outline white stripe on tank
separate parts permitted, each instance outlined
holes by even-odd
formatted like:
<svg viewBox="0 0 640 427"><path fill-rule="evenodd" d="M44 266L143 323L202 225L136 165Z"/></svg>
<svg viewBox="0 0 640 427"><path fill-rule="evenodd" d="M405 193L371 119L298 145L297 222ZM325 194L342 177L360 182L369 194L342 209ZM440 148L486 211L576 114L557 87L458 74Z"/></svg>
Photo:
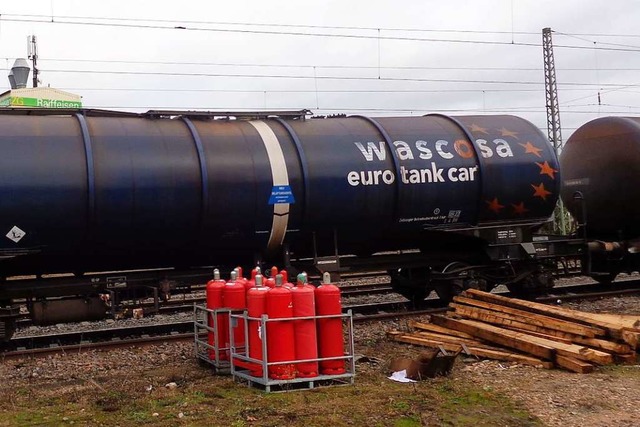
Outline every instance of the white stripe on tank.
<svg viewBox="0 0 640 427"><path fill-rule="evenodd" d="M264 144L268 156L272 177L272 186L289 186L289 179L283 152L277 137L271 128L263 121L250 121L249 123L257 130ZM281 246L285 236L287 228L289 215L289 204L273 204L273 217L271 230L267 247L268 250L274 250Z"/></svg>

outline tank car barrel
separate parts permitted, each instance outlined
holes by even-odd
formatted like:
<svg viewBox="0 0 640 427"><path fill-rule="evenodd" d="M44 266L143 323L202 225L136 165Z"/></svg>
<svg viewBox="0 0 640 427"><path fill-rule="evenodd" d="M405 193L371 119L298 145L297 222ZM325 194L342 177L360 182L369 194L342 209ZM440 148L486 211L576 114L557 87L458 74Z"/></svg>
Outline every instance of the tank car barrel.
<svg viewBox="0 0 640 427"><path fill-rule="evenodd" d="M297 256L312 256L312 234L316 234L318 251L333 253L334 236L339 236L340 250L351 253L419 247L425 231L502 223L541 223L550 216L558 194L559 170L553 150L539 130L530 123L514 116L442 116L369 118L360 116L325 119L276 118L213 120L213 116L122 115L93 113L89 114L31 115L1 114L0 207L0 254L7 257L0 266L5 274L202 265L230 262L247 263L257 255L276 255L286 243Z"/></svg>

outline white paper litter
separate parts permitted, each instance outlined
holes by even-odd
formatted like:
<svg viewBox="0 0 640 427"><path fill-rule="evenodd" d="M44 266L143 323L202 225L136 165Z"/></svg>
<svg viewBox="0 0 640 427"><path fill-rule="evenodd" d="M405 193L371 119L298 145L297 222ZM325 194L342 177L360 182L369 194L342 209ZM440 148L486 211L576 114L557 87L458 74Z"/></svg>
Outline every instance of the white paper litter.
<svg viewBox="0 0 640 427"><path fill-rule="evenodd" d="M388 379L398 382L407 383L411 382L415 382L417 381L407 378L406 374L406 370L401 370L403 371L399 371L392 373L392 374Z"/></svg>

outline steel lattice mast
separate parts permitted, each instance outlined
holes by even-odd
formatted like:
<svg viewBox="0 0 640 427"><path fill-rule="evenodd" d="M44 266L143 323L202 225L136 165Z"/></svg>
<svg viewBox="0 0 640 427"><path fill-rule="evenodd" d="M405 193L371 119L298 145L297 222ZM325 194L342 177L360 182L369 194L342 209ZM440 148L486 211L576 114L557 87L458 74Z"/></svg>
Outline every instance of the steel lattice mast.
<svg viewBox="0 0 640 427"><path fill-rule="evenodd" d="M551 28L544 28L542 32L545 84L546 106L547 118L548 138L553 146L557 156L559 156L563 146L557 86L552 37L552 32ZM563 234L567 234L568 228L568 223L564 207L560 199L554 215L554 230Z"/></svg>

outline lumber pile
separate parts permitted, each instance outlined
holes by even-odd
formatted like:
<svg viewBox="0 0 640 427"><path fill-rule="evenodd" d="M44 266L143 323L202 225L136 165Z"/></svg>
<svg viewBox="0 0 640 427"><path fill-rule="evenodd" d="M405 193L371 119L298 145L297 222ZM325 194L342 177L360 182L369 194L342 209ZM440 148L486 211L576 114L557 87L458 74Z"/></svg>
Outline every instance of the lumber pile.
<svg viewBox="0 0 640 427"><path fill-rule="evenodd" d="M560 367L574 372L585 373L592 372L595 366L619 363L636 363L637 352L640 348L640 316L589 313L532 302L504 297L476 290L470 289L455 297L446 316L432 315L430 323L411 322L410 326L416 331L411 333L395 331L388 333L391 338L400 342L452 351L458 351L481 358L510 361L547 368Z"/></svg>

